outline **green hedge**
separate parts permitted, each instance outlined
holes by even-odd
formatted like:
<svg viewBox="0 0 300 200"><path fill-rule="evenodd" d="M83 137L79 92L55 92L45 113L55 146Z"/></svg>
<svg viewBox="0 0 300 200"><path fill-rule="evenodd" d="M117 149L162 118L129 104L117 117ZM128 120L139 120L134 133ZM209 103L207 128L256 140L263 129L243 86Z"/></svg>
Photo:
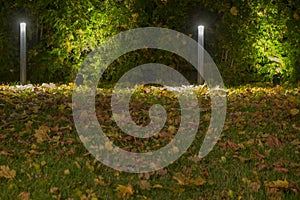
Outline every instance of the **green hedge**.
<svg viewBox="0 0 300 200"><path fill-rule="evenodd" d="M18 23L21 16L28 22L28 79L32 82L66 82L73 81L82 62L89 52L108 37L122 31L139 27L153 26L170 28L190 35L196 40L196 30L198 23L206 24L205 41L205 47L214 59L227 85L233 85L261 81L270 81L275 74L279 74L283 81L295 82L300 80L300 0L295 0L225 0L217 1L195 0L103 0L80 0L76 1L68 0L63 1L57 0L47 1L43 0L29 1L6 1L2 0L0 18L0 65L1 82L19 80ZM165 52L149 50L145 53L140 51L130 53L125 55L114 63L105 74L104 81L114 81L129 69L139 64L155 61L165 63L183 72L191 70L191 66L175 55Z"/></svg>

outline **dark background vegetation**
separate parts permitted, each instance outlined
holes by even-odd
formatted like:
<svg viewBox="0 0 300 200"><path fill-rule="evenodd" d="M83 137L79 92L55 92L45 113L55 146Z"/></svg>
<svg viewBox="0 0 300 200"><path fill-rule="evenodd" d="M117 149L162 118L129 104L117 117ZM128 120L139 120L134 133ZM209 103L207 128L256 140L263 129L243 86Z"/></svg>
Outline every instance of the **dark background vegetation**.
<svg viewBox="0 0 300 200"><path fill-rule="evenodd" d="M53 82L68 82L73 81L80 66L87 55L100 43L110 36L129 29L152 26L170 28L187 34L197 40L197 25L202 24L206 25L205 36L205 47L216 63L227 86L257 82L269 82L275 74L279 74L283 82L287 81L291 83L300 81L300 0L226 0L215 1L199 0L94 0L25 0L0 0L0 83L19 81L19 23L23 21L27 22L27 58L27 76L30 83ZM123 73L138 64L152 62L161 62L173 67L181 72L193 82L195 78L195 73L190 65L177 56L166 52L150 50L146 53L139 51L128 53L116 61L106 72L103 81L114 81Z"/></svg>

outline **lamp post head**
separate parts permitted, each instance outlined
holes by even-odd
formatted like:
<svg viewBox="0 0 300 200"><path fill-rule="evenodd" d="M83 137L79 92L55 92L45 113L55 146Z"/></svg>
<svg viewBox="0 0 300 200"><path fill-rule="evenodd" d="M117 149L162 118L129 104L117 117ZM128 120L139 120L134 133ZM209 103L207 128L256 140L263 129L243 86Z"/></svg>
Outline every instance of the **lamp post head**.
<svg viewBox="0 0 300 200"><path fill-rule="evenodd" d="M198 28L198 33L199 35L203 35L204 33L204 26L203 25L199 25Z"/></svg>
<svg viewBox="0 0 300 200"><path fill-rule="evenodd" d="M20 24L21 32L24 32L26 29L26 24L27 23L23 22L21 23Z"/></svg>

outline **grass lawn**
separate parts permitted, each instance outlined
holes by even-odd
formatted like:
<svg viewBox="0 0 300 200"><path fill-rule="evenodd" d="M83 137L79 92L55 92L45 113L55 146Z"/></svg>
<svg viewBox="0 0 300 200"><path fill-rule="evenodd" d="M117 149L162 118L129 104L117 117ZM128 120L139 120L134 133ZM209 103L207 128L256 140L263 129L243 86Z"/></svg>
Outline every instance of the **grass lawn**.
<svg viewBox="0 0 300 200"><path fill-rule="evenodd" d="M182 155L179 159L165 168L151 173L135 174L117 171L110 168L97 161L85 148L76 132L72 116L72 85L51 86L47 85L24 89L4 85L0 86L0 199L92 199L225 199L300 199L300 112L300 87L264 87L246 86L228 89L227 114L224 129L218 142L211 152L205 157L200 160L197 156L210 119L210 101L209 92L205 87L196 90L201 111L200 118L199 130L194 141L186 153ZM139 87L132 97L130 106L132 118L137 124L146 125L149 121L148 110L151 105L161 101L168 112L168 119L164 129L157 135L149 139L138 140L123 133L114 123L110 110L110 89L99 89L95 100L98 120L108 137L117 145L129 151L136 152L142 152L158 149L168 143L176 133L176 128L180 120L178 102L172 92L152 87Z"/></svg>

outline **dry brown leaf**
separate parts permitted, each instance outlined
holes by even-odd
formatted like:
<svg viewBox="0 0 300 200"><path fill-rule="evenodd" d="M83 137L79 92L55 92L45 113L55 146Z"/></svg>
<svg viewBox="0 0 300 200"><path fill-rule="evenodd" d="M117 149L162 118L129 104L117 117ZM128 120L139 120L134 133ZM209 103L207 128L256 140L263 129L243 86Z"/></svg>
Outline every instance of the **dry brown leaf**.
<svg viewBox="0 0 300 200"><path fill-rule="evenodd" d="M275 168L279 168L283 166L285 162L282 158L277 161L278 162L273 163L273 165Z"/></svg>
<svg viewBox="0 0 300 200"><path fill-rule="evenodd" d="M167 174L168 173L167 169L160 169L156 171L157 174L163 176Z"/></svg>
<svg viewBox="0 0 300 200"><path fill-rule="evenodd" d="M59 189L58 187L51 187L49 191L51 194L57 194Z"/></svg>
<svg viewBox="0 0 300 200"><path fill-rule="evenodd" d="M94 179L94 183L97 185L103 186L104 187L108 185L104 182L104 181L102 176L97 176L99 177Z"/></svg>
<svg viewBox="0 0 300 200"><path fill-rule="evenodd" d="M31 121L29 121L25 123L25 125L26 131L30 132L31 131L33 122Z"/></svg>
<svg viewBox="0 0 300 200"><path fill-rule="evenodd" d="M272 135L268 135L270 136L266 139L266 143L265 144L270 147L274 147L279 148L283 145L282 144L277 137L276 137Z"/></svg>
<svg viewBox="0 0 300 200"><path fill-rule="evenodd" d="M297 167L298 168L299 167L300 169L300 164L298 163L290 163L290 166L293 167Z"/></svg>
<svg viewBox="0 0 300 200"><path fill-rule="evenodd" d="M193 179L190 178L178 173L173 176L173 179L177 181L179 185L193 185L197 186L204 185L206 182L206 180L200 177Z"/></svg>
<svg viewBox="0 0 300 200"><path fill-rule="evenodd" d="M51 131L56 132L60 131L59 130L59 125L57 123L55 126L51 128Z"/></svg>
<svg viewBox="0 0 300 200"><path fill-rule="evenodd" d="M29 200L30 198L30 193L28 192L22 192L18 195L18 199L23 200Z"/></svg>
<svg viewBox="0 0 300 200"><path fill-rule="evenodd" d="M194 162L194 163L198 163L200 160L199 156L192 156L188 157L188 160Z"/></svg>
<svg viewBox="0 0 300 200"><path fill-rule="evenodd" d="M261 186L260 182L251 182L249 186L252 193L253 192L258 192Z"/></svg>
<svg viewBox="0 0 300 200"><path fill-rule="evenodd" d="M198 177L199 178L191 179L189 180L190 184L197 186L204 185L206 182L206 180L202 178Z"/></svg>
<svg viewBox="0 0 300 200"><path fill-rule="evenodd" d="M295 193L298 194L300 190L297 182L292 182L289 184L289 188Z"/></svg>
<svg viewBox="0 0 300 200"><path fill-rule="evenodd" d="M276 199L277 200L281 200L281 197L279 195L279 189L277 188L268 188L267 186L266 191L267 195L268 193L269 199L274 200L275 200L274 198L274 196L276 196L280 199Z"/></svg>
<svg viewBox="0 0 300 200"><path fill-rule="evenodd" d="M258 153L254 156L256 156L256 158L260 159L264 159L266 157L262 154Z"/></svg>
<svg viewBox="0 0 300 200"><path fill-rule="evenodd" d="M35 130L35 134L34 135L37 140L38 143L43 143L45 141L50 140L50 138L48 134L49 134L50 130L51 129L47 126L42 125L42 126L39 127L39 129Z"/></svg>
<svg viewBox="0 0 300 200"><path fill-rule="evenodd" d="M227 146L228 144L229 148L235 151L239 150L244 149L244 146L242 144L238 144L230 141L227 141Z"/></svg>
<svg viewBox="0 0 300 200"><path fill-rule="evenodd" d="M140 175L139 173L139 178L142 179L146 179L146 180L150 179L151 175L151 173L141 173Z"/></svg>
<svg viewBox="0 0 300 200"><path fill-rule="evenodd" d="M150 181L144 180L140 180L140 184L139 184L141 189L144 190L150 190L152 186L151 185L149 182Z"/></svg>
<svg viewBox="0 0 300 200"><path fill-rule="evenodd" d="M275 169L274 167L274 171L278 172L282 172L285 173L289 172L289 169L282 167L276 167Z"/></svg>
<svg viewBox="0 0 300 200"><path fill-rule="evenodd" d="M296 12L294 12L293 17L296 21L297 20L299 19L299 14Z"/></svg>
<svg viewBox="0 0 300 200"><path fill-rule="evenodd" d="M9 170L11 169L7 166L2 165L1 167L0 165L0 177L3 177L7 179L14 179L15 175L16 175L16 171L14 170Z"/></svg>
<svg viewBox="0 0 300 200"><path fill-rule="evenodd" d="M240 160L240 162L244 163L252 159L250 158L245 158L241 156L235 155L234 154L233 158L236 158Z"/></svg>
<svg viewBox="0 0 300 200"><path fill-rule="evenodd" d="M289 144L297 146L300 145L300 143L299 139L296 139L294 140Z"/></svg>
<svg viewBox="0 0 300 200"><path fill-rule="evenodd" d="M222 147L227 149L228 148L234 151L236 151L241 150L245 148L243 144L239 144L229 141L223 143L222 142L218 142L218 145Z"/></svg>
<svg viewBox="0 0 300 200"><path fill-rule="evenodd" d="M259 171L266 169L270 168L269 167L269 165L265 163L260 163L256 164L256 166L257 167Z"/></svg>

